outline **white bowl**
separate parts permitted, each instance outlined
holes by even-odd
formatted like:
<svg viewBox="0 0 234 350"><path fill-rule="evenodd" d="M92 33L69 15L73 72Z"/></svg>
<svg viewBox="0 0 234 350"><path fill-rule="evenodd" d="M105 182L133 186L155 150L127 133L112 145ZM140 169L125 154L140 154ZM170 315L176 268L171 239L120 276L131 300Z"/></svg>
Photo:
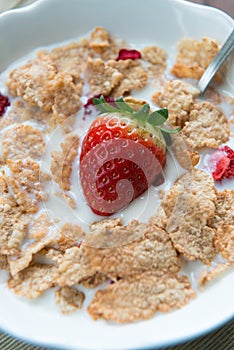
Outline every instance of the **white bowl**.
<svg viewBox="0 0 234 350"><path fill-rule="evenodd" d="M175 43L182 37L193 37L199 39L205 36L217 39L220 44L224 41L234 26L232 19L221 11L211 8L193 4L179 0L120 0L116 1L104 0L41 0L27 7L11 11L0 16L0 45L1 49L0 60L0 71L4 69L11 63L35 48L70 39L84 35L96 26L103 26L110 31L132 43L155 43L164 48L169 52L175 49ZM120 325L108 324L102 321L94 322L84 313L79 313L66 317L59 314L53 302L53 295L49 293L39 300L33 301L27 301L14 295L7 288L4 283L0 283L0 327L16 336L32 342L71 349L130 349L168 346L172 344L190 339L207 332L221 325L233 317L234 313L233 297L234 293L234 272L223 277L219 282L213 284L200 294L198 298L182 309L165 315L160 314L149 320L128 325ZM229 83L226 87L226 91L231 94L234 82L234 59L229 66Z"/></svg>

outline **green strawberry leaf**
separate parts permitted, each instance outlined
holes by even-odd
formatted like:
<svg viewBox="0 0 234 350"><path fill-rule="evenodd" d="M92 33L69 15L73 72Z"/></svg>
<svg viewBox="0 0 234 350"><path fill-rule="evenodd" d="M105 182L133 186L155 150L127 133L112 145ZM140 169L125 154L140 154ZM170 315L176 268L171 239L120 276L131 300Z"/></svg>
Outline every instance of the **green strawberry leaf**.
<svg viewBox="0 0 234 350"><path fill-rule="evenodd" d="M122 96L120 97L118 97L115 102L118 108L122 111L129 113L132 113L130 114L134 113L134 111L124 100Z"/></svg>
<svg viewBox="0 0 234 350"><path fill-rule="evenodd" d="M142 108L138 111L134 113L134 118L140 121L145 122L146 122L149 114L150 109L150 105L148 104L146 104L142 106Z"/></svg>
<svg viewBox="0 0 234 350"><path fill-rule="evenodd" d="M180 127L176 129L170 129L160 128L161 131L165 133L171 134L175 134L179 132L181 129Z"/></svg>
<svg viewBox="0 0 234 350"><path fill-rule="evenodd" d="M100 102L106 110L106 112L114 112L118 111L118 109L112 106L106 101L104 96L102 95L100 98Z"/></svg>
<svg viewBox="0 0 234 350"><path fill-rule="evenodd" d="M104 108L103 104L101 104L99 99L97 98L93 98L93 102L95 106L100 113L105 113L106 111L105 106Z"/></svg>
<svg viewBox="0 0 234 350"><path fill-rule="evenodd" d="M105 99L103 95L98 99L99 98L93 98L93 101L95 106L101 114L102 113L106 113L111 112L109 113L118 112L120 111L116 108L110 105Z"/></svg>
<svg viewBox="0 0 234 350"><path fill-rule="evenodd" d="M168 117L168 111L165 107L164 109L161 109L150 114L148 118L148 123L154 126L159 126L165 123Z"/></svg>
<svg viewBox="0 0 234 350"><path fill-rule="evenodd" d="M165 117L165 119L168 119L168 109L167 108L164 108L157 110L158 113Z"/></svg>

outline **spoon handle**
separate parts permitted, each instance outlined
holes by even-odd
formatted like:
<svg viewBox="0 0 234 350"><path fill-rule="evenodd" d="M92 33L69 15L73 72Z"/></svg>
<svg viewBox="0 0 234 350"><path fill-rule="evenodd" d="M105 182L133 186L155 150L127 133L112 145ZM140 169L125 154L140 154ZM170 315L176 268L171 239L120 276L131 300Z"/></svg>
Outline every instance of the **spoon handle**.
<svg viewBox="0 0 234 350"><path fill-rule="evenodd" d="M203 93L206 89L209 83L213 77L220 67L232 52L234 49L234 28L226 41L218 53L203 74L198 83L198 87L201 93Z"/></svg>

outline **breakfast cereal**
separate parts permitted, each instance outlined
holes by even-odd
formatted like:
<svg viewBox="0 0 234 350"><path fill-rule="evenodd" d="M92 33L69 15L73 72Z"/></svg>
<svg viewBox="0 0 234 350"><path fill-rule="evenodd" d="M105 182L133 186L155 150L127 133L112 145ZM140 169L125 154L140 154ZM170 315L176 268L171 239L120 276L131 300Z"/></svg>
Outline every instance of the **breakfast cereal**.
<svg viewBox="0 0 234 350"><path fill-rule="evenodd" d="M36 129L29 125L16 125L6 131L3 138L2 143L2 149L3 155L6 160L15 160L24 159L28 157L35 160L40 159L43 154L45 150L45 144L44 140L40 131Z"/></svg>
<svg viewBox="0 0 234 350"><path fill-rule="evenodd" d="M230 225L222 223L218 228L214 239L214 243L218 251L222 254L223 258L224 258L232 262L234 262L234 224Z"/></svg>
<svg viewBox="0 0 234 350"><path fill-rule="evenodd" d="M118 70L117 71L122 75L122 79L119 82L114 88L112 93L113 97L123 96L124 95L129 93L134 89L140 89L144 87L146 85L147 81L147 74L139 62L132 60L128 59L130 60L126 60L114 61L115 60L109 61L110 68L111 67Z"/></svg>
<svg viewBox="0 0 234 350"><path fill-rule="evenodd" d="M62 287L55 292L55 303L58 304L62 313L67 315L77 310L82 308L85 297L84 293L72 287Z"/></svg>
<svg viewBox="0 0 234 350"><path fill-rule="evenodd" d="M152 97L153 102L154 102L163 108L168 108L169 114L168 122L173 126L184 126L184 124L189 118L189 113L191 109L195 99L199 92L196 88L189 84L179 80L173 80L166 83L164 87L164 92L155 92Z"/></svg>
<svg viewBox="0 0 234 350"><path fill-rule="evenodd" d="M41 251L43 248L47 247L53 243L54 242L53 238L49 237L44 237L46 238L41 239L30 244L24 249L22 254L19 258L15 259L15 258L9 261L11 274L14 276L18 273L23 270L29 266L33 259L34 255Z"/></svg>
<svg viewBox="0 0 234 350"><path fill-rule="evenodd" d="M218 43L214 40L205 37L200 41L189 38L183 39L178 43L178 53L176 58L176 62L172 69L172 74L180 78L189 78L200 79L205 70L218 52L219 51L219 47ZM222 75L219 72L216 77L220 80Z"/></svg>
<svg viewBox="0 0 234 350"><path fill-rule="evenodd" d="M227 271L230 270L231 266L232 266L231 263L221 263L223 264L218 264L217 266L210 270L203 270L200 275L198 281L200 288L204 288L207 284L221 276Z"/></svg>
<svg viewBox="0 0 234 350"><path fill-rule="evenodd" d="M91 90L94 95L101 94L107 95L111 93L114 87L118 85L124 76L114 67L110 66L109 61L106 63L102 60L99 58L93 59L89 58L87 62L86 71L88 81Z"/></svg>
<svg viewBox="0 0 234 350"><path fill-rule="evenodd" d="M62 151L53 151L51 154L52 159L50 169L53 175L54 181L59 184L61 190L65 191L69 191L71 187L71 183L72 165L76 156L77 156L79 143L79 139L78 135L70 133L65 137L64 142L60 146Z"/></svg>
<svg viewBox="0 0 234 350"><path fill-rule="evenodd" d="M141 50L142 58L149 63L148 68L148 74L149 74L151 78L155 79L156 77L160 77L164 72L166 68L166 61L167 55L165 51L161 48L155 45L151 46L145 47Z"/></svg>
<svg viewBox="0 0 234 350"><path fill-rule="evenodd" d="M13 277L8 280L8 287L13 290L15 294L32 299L40 297L45 291L54 286L54 282L53 281L56 275L57 271L55 266L51 265L33 264L18 273Z"/></svg>
<svg viewBox="0 0 234 350"><path fill-rule="evenodd" d="M31 299L40 297L45 291L54 288L55 302L62 313L67 315L83 308L86 295L93 297L87 309L92 318L124 323L148 319L158 312L168 312L182 307L196 297L193 278L182 275L184 266L190 261L199 260L203 270L196 282L203 287L210 281L232 267L234 260L234 190L222 189L217 190L210 170L203 166L204 156L200 150L206 148L215 149L232 138L229 120L232 112L222 111L222 103L229 104L231 100L211 89L201 98L193 80L185 80L177 78L199 78L219 49L217 42L207 38L200 40L184 39L179 43L176 61L170 73L167 52L155 43L139 49L114 36L102 27L97 27L85 38L55 47L42 49L27 61L9 71L3 85L10 97L1 94L5 99L1 109L0 132L1 136L0 175L0 270L6 270L9 276L8 286L15 294ZM147 114L155 109L148 102L151 95L153 103L162 108L158 113L165 127L162 131L159 148L168 148L168 158L173 160L173 171L167 167L153 185L163 185L158 190L154 213L148 212L145 220L136 220L133 215L117 214L113 217L100 220L100 216L92 216L78 188L79 158L84 132L97 115L93 97L99 98L104 94L107 111L111 111L121 103L130 114L136 112L138 127ZM146 197L143 193L137 210L147 212ZM145 90L149 97L141 97L141 92ZM226 67L216 75L219 80ZM169 127L173 134L164 136ZM173 172L173 180L167 176L169 171ZM179 135L174 128L181 128ZM152 205L155 197L149 197ZM88 184L91 191L94 184ZM107 191L112 190L111 183Z"/></svg>
<svg viewBox="0 0 234 350"><path fill-rule="evenodd" d="M58 249L63 251L76 245L85 237L85 233L80 226L70 223L65 223L61 228L58 236L57 243Z"/></svg>
<svg viewBox="0 0 234 350"><path fill-rule="evenodd" d="M225 190L223 191L217 191L217 200L215 203L216 206L215 213L214 217L210 219L209 225L217 229L219 228L221 224L233 225L234 211L234 190Z"/></svg>
<svg viewBox="0 0 234 350"><path fill-rule="evenodd" d="M102 273L96 272L94 275L87 277L84 278L79 281L79 284L83 285L83 287L88 288L95 288L107 281L109 281L109 280L108 276Z"/></svg>
<svg viewBox="0 0 234 350"><path fill-rule="evenodd" d="M185 126L183 129L183 134L185 135L187 144L192 148L196 150L197 149L205 147L212 148L217 148L223 143L227 142L230 136L230 127L227 119L221 111L209 102L205 102L198 104L194 104L190 112L189 117L187 122L185 122Z"/></svg>
<svg viewBox="0 0 234 350"><path fill-rule="evenodd" d="M93 300L89 306L88 311L95 320L101 318L114 321L121 323L132 322L138 320L147 319L153 316L157 311L166 312L179 308L187 304L190 300L196 296L195 292L191 288L190 282L186 276L164 275L159 275L155 272L147 272L127 279L123 279L107 287L103 290L99 290L95 295Z"/></svg>

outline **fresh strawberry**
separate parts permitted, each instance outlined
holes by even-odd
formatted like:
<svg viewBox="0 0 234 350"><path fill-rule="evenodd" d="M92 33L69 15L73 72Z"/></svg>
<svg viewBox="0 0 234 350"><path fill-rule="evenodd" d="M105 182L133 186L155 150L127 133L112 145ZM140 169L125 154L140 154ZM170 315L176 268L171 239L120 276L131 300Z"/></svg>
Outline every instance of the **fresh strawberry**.
<svg viewBox="0 0 234 350"><path fill-rule="evenodd" d="M104 216L108 216L125 207L134 199L146 191L149 187L157 178L162 176L162 170L166 162L166 145L162 132L174 133L178 132L178 129L174 130L163 129L160 127L166 120L168 116L168 109L162 109L149 114L150 107L147 103L137 112L124 102L122 96L115 101L116 107L107 103L103 96L99 98L94 98L94 103L100 114L98 118L92 123L83 141L80 158L80 177L84 195L88 204L94 213Z"/></svg>

